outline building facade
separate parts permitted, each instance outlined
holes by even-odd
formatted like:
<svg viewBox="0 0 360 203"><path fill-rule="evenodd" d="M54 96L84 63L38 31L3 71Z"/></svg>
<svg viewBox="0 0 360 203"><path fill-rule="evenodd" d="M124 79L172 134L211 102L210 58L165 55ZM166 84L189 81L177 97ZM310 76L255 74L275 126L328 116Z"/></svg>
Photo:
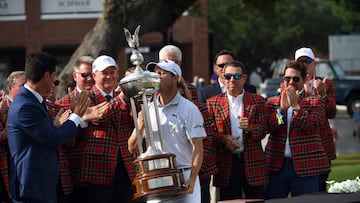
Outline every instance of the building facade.
<svg viewBox="0 0 360 203"><path fill-rule="evenodd" d="M103 5L103 1L94 0L0 0L0 89L3 89L7 77L10 72L17 70L24 70L25 58L30 54L35 52L44 51L48 52L56 56L61 62L60 67L66 65L71 56L82 41L84 36L93 28L98 18L102 15ZM166 37L160 33L146 33L140 39L141 47L146 61L157 60L157 54L160 48L166 44L174 44L180 47L183 52L183 72L185 79L191 81L194 74L208 79L210 73L208 31L208 22L206 17L193 17L184 15L170 28ZM130 67L128 51L126 48L120 51L117 61L120 67ZM199 0L203 8L206 8L207 0Z"/></svg>

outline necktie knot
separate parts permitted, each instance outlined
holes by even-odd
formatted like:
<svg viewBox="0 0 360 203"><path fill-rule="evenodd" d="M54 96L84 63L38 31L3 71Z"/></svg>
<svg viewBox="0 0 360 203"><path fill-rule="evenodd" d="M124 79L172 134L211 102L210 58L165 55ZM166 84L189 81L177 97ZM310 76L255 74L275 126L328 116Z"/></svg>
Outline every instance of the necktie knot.
<svg viewBox="0 0 360 203"><path fill-rule="evenodd" d="M105 98L108 103L112 98L112 96L110 95L106 95Z"/></svg>

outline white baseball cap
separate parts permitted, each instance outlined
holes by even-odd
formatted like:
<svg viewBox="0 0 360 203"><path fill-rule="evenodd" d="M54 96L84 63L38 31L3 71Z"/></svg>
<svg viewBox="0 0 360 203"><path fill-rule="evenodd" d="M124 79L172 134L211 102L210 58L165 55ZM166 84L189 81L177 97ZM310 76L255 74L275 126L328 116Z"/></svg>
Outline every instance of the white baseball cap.
<svg viewBox="0 0 360 203"><path fill-rule="evenodd" d="M92 64L92 71L94 72L98 71L102 71L109 67L113 66L117 68L118 68L117 64L113 58L109 56L105 55L100 55L102 56L97 57Z"/></svg>
<svg viewBox="0 0 360 203"><path fill-rule="evenodd" d="M178 64L177 65L174 61L170 60L164 60L158 63L156 63L156 67L157 66L163 70L168 71L175 75L178 75L179 77L179 82L182 76L182 72Z"/></svg>
<svg viewBox="0 0 360 203"><path fill-rule="evenodd" d="M301 48L297 50L296 49L295 56L295 60L296 60L301 57L304 56L306 56L314 60L315 58L313 51L312 52L311 48L308 48L305 47Z"/></svg>
<svg viewBox="0 0 360 203"><path fill-rule="evenodd" d="M355 108L359 108L360 107L360 103L356 103L355 106Z"/></svg>

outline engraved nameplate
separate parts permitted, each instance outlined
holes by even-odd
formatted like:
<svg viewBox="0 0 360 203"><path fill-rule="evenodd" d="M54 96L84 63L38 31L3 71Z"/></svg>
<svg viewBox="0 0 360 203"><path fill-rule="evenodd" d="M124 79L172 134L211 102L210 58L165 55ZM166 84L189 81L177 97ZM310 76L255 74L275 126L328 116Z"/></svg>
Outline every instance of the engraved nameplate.
<svg viewBox="0 0 360 203"><path fill-rule="evenodd" d="M163 177L157 178L147 180L148 182L149 189L154 189L163 187L172 186L174 185L172 176L167 176Z"/></svg>
<svg viewBox="0 0 360 203"><path fill-rule="evenodd" d="M169 168L169 160L167 158L164 158L160 159L156 159L150 160L145 162L145 168L149 171L157 169Z"/></svg>

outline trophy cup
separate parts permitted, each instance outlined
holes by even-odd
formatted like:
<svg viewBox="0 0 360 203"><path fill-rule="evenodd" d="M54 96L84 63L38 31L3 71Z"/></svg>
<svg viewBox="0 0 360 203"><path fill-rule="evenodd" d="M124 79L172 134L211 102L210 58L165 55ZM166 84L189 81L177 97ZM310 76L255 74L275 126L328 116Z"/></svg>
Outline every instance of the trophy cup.
<svg viewBox="0 0 360 203"><path fill-rule="evenodd" d="M119 85L126 96L130 98L130 100L137 137L139 154L138 158L133 162L136 172L136 176L132 182L133 186L136 190L133 199L136 200L142 200L162 199L176 195L180 192L185 190L183 187L184 180L182 172L177 169L175 158L175 155L162 150L162 145L163 135L161 130L156 95L156 93L160 85L160 75L153 72L142 70L140 66L144 59L138 48L139 44L138 36L140 28L140 24L136 29L133 36L125 27L124 29L125 35L129 46L132 50L130 58L131 63L136 66L135 71L122 79L120 81ZM143 145L139 127L137 121L137 110L135 101L139 102L143 116L146 136L144 145ZM159 131L160 148L155 145L150 122L154 122L156 121ZM148 107L148 103L152 100L154 103L156 118L150 118ZM146 150L144 151L144 146Z"/></svg>

